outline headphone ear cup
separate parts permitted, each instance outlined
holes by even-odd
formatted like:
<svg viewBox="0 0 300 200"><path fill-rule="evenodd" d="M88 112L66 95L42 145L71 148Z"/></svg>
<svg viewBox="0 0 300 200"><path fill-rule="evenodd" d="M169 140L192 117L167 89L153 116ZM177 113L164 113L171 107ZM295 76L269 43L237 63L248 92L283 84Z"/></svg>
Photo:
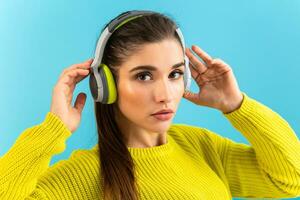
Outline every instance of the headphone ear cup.
<svg viewBox="0 0 300 200"><path fill-rule="evenodd" d="M103 99L102 103L107 104L111 104L115 102L117 98L117 93L115 81L111 71L107 65L103 63L100 66L100 74L103 86Z"/></svg>
<svg viewBox="0 0 300 200"><path fill-rule="evenodd" d="M184 77L183 76L184 80L184 83L185 91L188 91L190 89L191 79L191 72L189 66L189 59L185 54L184 58L185 62Z"/></svg>
<svg viewBox="0 0 300 200"><path fill-rule="evenodd" d="M98 73L91 73L89 82L90 86L90 90L94 99L95 102L99 102L103 104L111 104L115 102L117 97L117 94L115 82L111 71L108 67L108 66L103 63L102 62L97 69ZM99 83L97 83L97 78L99 81Z"/></svg>
<svg viewBox="0 0 300 200"><path fill-rule="evenodd" d="M95 76L96 75L92 72L90 75L89 80L90 89L92 96L95 102L97 100L98 96L98 89L97 82Z"/></svg>

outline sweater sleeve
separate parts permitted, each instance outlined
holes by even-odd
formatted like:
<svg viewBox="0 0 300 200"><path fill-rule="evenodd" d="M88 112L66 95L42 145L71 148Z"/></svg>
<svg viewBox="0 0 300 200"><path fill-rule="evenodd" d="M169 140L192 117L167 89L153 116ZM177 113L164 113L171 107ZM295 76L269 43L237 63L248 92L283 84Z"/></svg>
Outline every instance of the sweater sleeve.
<svg viewBox="0 0 300 200"><path fill-rule="evenodd" d="M55 114L48 112L44 120L41 124L28 128L24 130L11 148L0 159L0 199L3 200L14 199L12 200L24 199L35 189L38 177L44 173L49 167L50 160L53 155L63 152L65 149L65 142L71 134L70 130L65 125ZM42 193L38 196L41 197L37 199L42 199Z"/></svg>
<svg viewBox="0 0 300 200"><path fill-rule="evenodd" d="M237 110L227 114L223 114L237 130L243 134L252 146L241 143L237 143L227 138L217 135L206 129L210 134L213 139L221 159L230 188L233 197L277 198L286 197L296 197L300 196L300 145L299 140L293 130L285 120L274 111L243 93L244 98L241 107Z"/></svg>

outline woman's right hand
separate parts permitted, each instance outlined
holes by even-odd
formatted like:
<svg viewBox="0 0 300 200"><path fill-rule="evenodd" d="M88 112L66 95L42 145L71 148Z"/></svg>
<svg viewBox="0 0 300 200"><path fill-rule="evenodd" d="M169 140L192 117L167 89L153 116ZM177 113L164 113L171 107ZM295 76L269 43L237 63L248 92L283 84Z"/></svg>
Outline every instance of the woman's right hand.
<svg viewBox="0 0 300 200"><path fill-rule="evenodd" d="M93 60L94 59L90 59L82 63L75 64L63 70L60 76L58 81L53 89L51 106L50 111L60 118L72 133L77 129L80 123L82 110L85 104L86 98L86 93L79 93L74 103L74 107L71 105L73 96L73 92L77 83L78 83L89 75L91 70L90 66Z"/></svg>

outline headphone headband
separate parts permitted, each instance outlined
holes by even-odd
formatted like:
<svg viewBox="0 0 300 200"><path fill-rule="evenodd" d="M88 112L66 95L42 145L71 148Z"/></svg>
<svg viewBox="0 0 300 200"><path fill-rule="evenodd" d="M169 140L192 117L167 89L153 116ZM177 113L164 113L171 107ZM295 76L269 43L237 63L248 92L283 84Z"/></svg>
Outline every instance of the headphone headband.
<svg viewBox="0 0 300 200"><path fill-rule="evenodd" d="M159 14L159 13L151 11L147 11L133 10L134 11L129 11L124 13L120 16L114 19L106 26L99 39L97 43L94 60L93 61L91 65L92 68L95 69L100 65L102 60L104 49L109 38L113 33L116 30L123 25L129 21L134 19L140 17L152 14ZM185 49L185 45L184 40L182 33L175 23L176 29L176 31L181 41L182 47L183 45L183 50Z"/></svg>
<svg viewBox="0 0 300 200"><path fill-rule="evenodd" d="M157 13L152 11L146 11L134 10L132 11L128 11L124 13L120 16L114 19L109 23L108 28L109 32L113 33L114 31L120 27L120 25L122 25L128 21L135 18L147 15L153 14Z"/></svg>

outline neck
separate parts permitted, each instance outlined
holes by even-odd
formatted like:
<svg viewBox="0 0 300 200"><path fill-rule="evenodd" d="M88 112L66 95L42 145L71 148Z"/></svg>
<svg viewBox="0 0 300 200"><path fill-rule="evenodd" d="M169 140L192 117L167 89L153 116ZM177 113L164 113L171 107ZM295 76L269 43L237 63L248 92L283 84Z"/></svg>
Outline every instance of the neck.
<svg viewBox="0 0 300 200"><path fill-rule="evenodd" d="M135 124L130 121L118 110L117 114L116 115L116 120L119 128L125 140L127 147L134 148L146 148L150 147L159 146L167 143L167 132L163 133L153 132L145 129Z"/></svg>

